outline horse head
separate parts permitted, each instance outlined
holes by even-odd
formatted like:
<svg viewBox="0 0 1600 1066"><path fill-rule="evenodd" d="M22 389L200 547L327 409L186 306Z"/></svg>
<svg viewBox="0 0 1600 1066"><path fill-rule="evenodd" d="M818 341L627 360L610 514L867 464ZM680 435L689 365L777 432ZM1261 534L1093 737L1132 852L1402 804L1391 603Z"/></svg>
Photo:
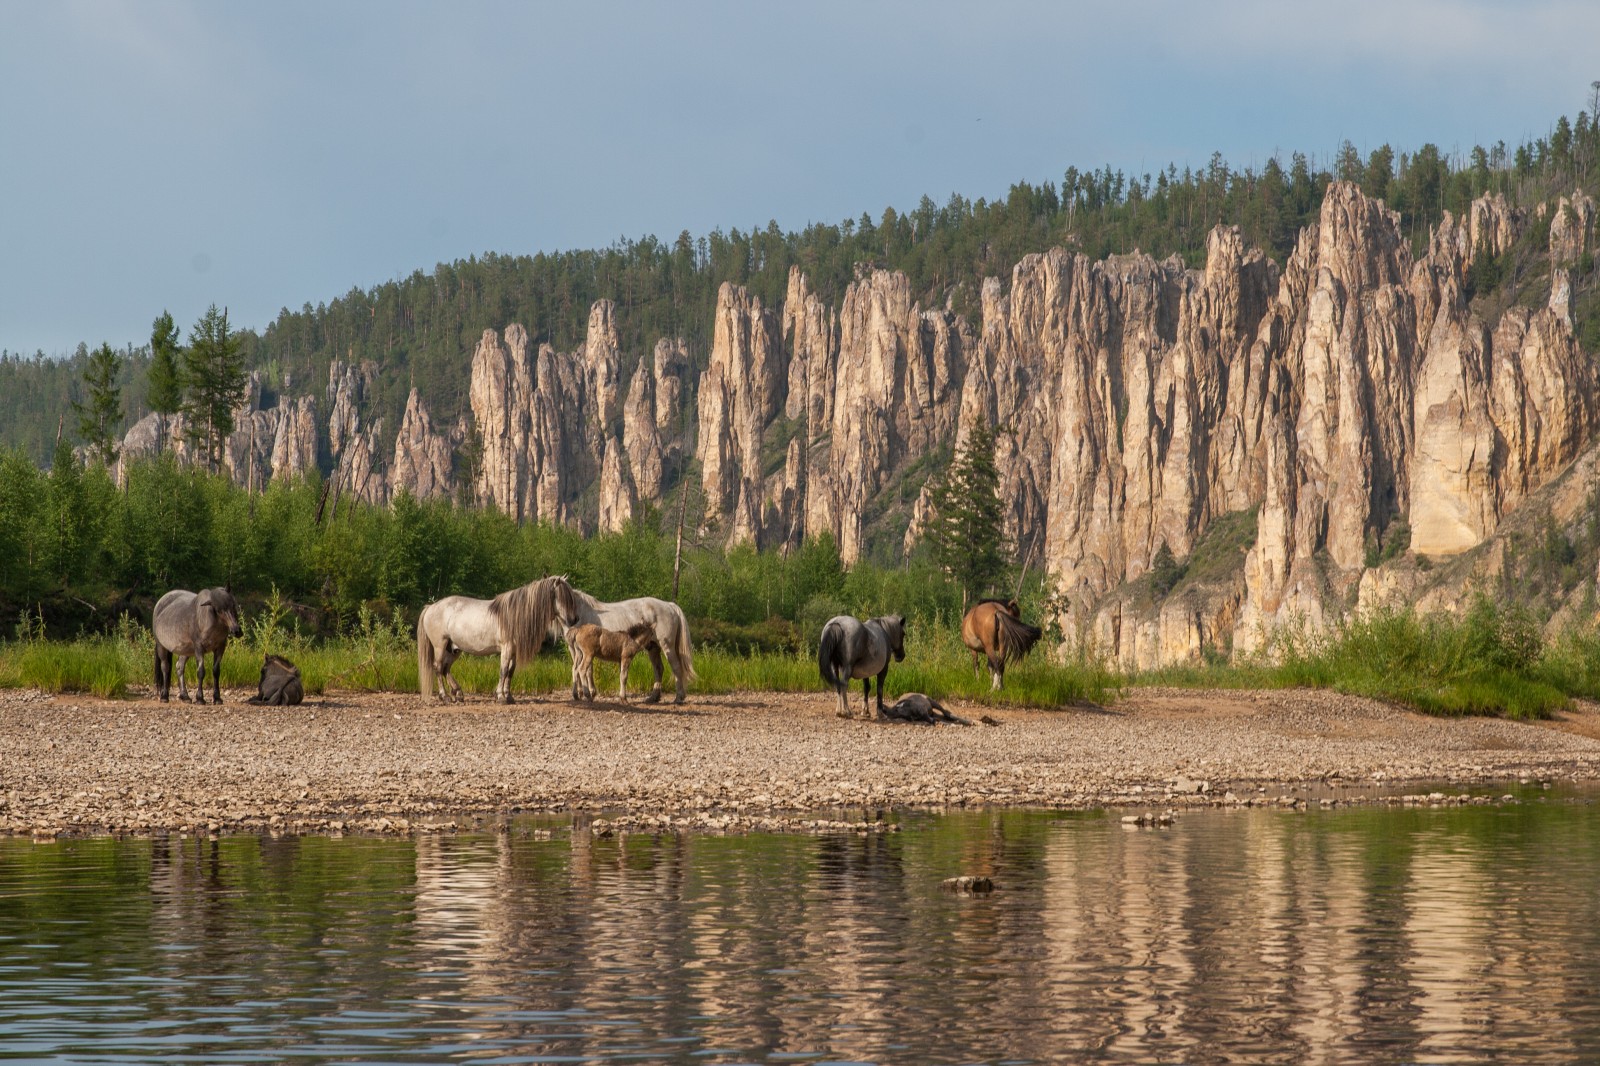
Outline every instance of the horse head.
<svg viewBox="0 0 1600 1066"><path fill-rule="evenodd" d="M550 583L557 616L564 628L570 628L579 622L579 606L576 596L565 575L554 575L547 579Z"/></svg>
<svg viewBox="0 0 1600 1066"><path fill-rule="evenodd" d="M882 623L889 640L891 651L896 661L904 661L905 656L904 643L905 618L899 614L882 618Z"/></svg>
<svg viewBox="0 0 1600 1066"><path fill-rule="evenodd" d="M643 621L630 626L626 632L629 638L642 646L647 646L651 644L659 644L659 639L652 621Z"/></svg>
<svg viewBox="0 0 1600 1066"><path fill-rule="evenodd" d="M238 617L237 603L231 593L226 588L209 588L201 591L196 600L197 613L201 613L205 629L210 629L212 624L220 623L231 637L241 637L243 633Z"/></svg>

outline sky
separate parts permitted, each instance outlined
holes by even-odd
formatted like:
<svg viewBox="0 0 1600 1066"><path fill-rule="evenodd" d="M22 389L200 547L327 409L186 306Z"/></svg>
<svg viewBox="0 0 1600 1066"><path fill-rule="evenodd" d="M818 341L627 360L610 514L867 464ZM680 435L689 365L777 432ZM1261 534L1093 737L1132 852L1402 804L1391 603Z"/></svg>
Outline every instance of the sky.
<svg viewBox="0 0 1600 1066"><path fill-rule="evenodd" d="M806 3L414 2L410 0L276 0L268 4L89 0L0 0L0 350L67 355L80 344L144 345L155 317L167 309L185 331L214 303L236 328L262 329L279 314L472 255L603 247L619 239L780 225L785 230L915 207L923 195L1001 198L1015 181L1058 182L1068 166L1146 171L1205 164L1217 151L1236 169L1299 151L1328 160L1346 138L1365 153L1386 142L1405 152L1431 141L1447 153L1547 135L1557 116L1585 109L1600 71L1600 4L1590 0L1346 0L1336 4L1270 0L1145 0L1141 4L1032 0Z"/></svg>

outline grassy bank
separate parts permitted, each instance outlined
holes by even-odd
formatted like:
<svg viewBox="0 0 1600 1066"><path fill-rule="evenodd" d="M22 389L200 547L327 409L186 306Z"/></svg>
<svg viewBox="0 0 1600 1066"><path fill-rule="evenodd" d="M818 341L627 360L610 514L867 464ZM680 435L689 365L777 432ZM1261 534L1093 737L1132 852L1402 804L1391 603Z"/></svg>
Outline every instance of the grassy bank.
<svg viewBox="0 0 1600 1066"><path fill-rule="evenodd" d="M1531 618L1481 597L1463 615L1419 615L1411 611L1382 611L1350 619L1320 634L1282 632L1262 658L1215 665L1177 667L1141 673L1131 683L1200 687L1276 688L1322 688L1399 703L1429 713L1445 715L1493 714L1519 718L1544 718L1565 706L1571 697L1600 699L1600 632L1590 626L1547 641Z"/></svg>
<svg viewBox="0 0 1600 1066"><path fill-rule="evenodd" d="M1124 677L1093 662L1057 663L1042 651L1008 670L1004 692L991 693L987 672L974 676L969 654L950 625L914 624L909 629L906 661L891 665L885 697L915 691L996 706L1054 707L1113 699L1124 685L1166 685L1201 688L1319 688L1396 702L1434 715L1493 714L1519 718L1545 718L1575 697L1600 699L1600 632L1591 627L1547 641L1530 619L1482 598L1461 616L1383 612L1352 619L1319 634L1280 632L1264 657L1218 664L1176 667ZM254 688L264 650L287 656L300 667L308 695L331 689L417 692L416 650L410 629L396 617L385 623L363 613L355 630L339 640L312 640L285 623L286 613L269 607L246 624L246 637L231 644L222 664L224 687ZM71 641L50 640L21 626L14 640L0 644L0 685L121 698L151 686L154 646L148 630L126 619L114 634ZM718 694L742 691L823 692L814 656L779 650L746 650L709 641L696 649L694 693ZM512 691L523 695L564 693L570 689L570 662L560 646L551 646L516 672ZM498 677L497 659L465 657L453 668L464 689L481 697L493 693ZM652 681L648 662L641 657L633 664L628 690L642 693ZM616 666L598 663L596 681L602 697L616 691ZM852 700L860 700L860 685L852 685Z"/></svg>

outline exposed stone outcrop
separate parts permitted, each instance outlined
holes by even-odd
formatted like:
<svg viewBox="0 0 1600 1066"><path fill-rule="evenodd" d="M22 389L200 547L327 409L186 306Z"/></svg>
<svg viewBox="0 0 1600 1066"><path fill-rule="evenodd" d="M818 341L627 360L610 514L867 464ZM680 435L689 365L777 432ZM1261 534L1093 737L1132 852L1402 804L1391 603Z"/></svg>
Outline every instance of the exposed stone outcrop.
<svg viewBox="0 0 1600 1066"><path fill-rule="evenodd" d="M1597 208L1594 200L1582 192L1575 192L1571 198L1561 196L1553 207L1550 219L1549 249L1552 265L1559 267L1576 265L1584 254L1594 250Z"/></svg>
<svg viewBox="0 0 1600 1066"><path fill-rule="evenodd" d="M1498 196L1480 198L1458 219L1448 214L1415 256L1393 210L1338 182L1280 269L1226 226L1211 231L1202 270L1136 253L1095 261L1062 247L1022 258L1007 277L983 282L977 327L949 308L922 309L903 274L863 267L833 303L792 268L781 308L732 283L719 289L703 373L679 340L629 352L616 305L596 302L583 341L567 353L533 343L522 323L484 332L471 357L470 420L440 431L413 389L393 445L367 413L379 368L335 362L329 371L326 461L338 490L382 504L404 489L421 498L452 493L463 476L476 501L522 519L619 530L644 506L660 506L697 459L705 529L721 541L787 549L814 535L831 534L847 562L914 544L928 512L927 479L977 419L993 426L1008 537L1058 594L1064 628L1127 666L1155 666L1215 649L1256 649L1281 625L1319 625L1361 604L1408 596L1420 585L1394 567L1379 573L1366 565L1408 529L1412 554L1440 561L1492 542L1507 518L1594 441L1600 413L1594 364L1574 338L1574 267L1594 250L1595 203L1580 194L1549 206L1551 289L1544 307L1515 306L1485 322L1467 290L1481 257L1511 254L1530 222ZM316 463L315 402L288 396L262 411L256 382L228 446L227 465L239 482L259 485ZM1206 562L1159 597L1145 576L1163 545L1178 559ZM123 451L132 458L181 436L181 429L148 419L130 432Z"/></svg>
<svg viewBox="0 0 1600 1066"><path fill-rule="evenodd" d="M701 478L708 518L726 516L728 541L762 543L764 487L763 446L769 424L782 406L783 355L775 319L756 296L725 282L718 294L709 364L699 382L698 402Z"/></svg>
<svg viewBox="0 0 1600 1066"><path fill-rule="evenodd" d="M310 396L279 397L271 407L262 408L263 389L259 373L250 373L243 401L234 414L234 431L223 444L223 470L239 485L260 491L268 482L303 475L317 467L317 431L315 402ZM129 428L119 448L118 480L122 478L126 463L168 451L181 463L204 463L204 458L188 438L189 421L182 413L171 416L150 413Z"/></svg>
<svg viewBox="0 0 1600 1066"><path fill-rule="evenodd" d="M334 492L349 495L376 505L385 505L389 499L389 482L384 469L383 458L387 450L383 441L383 419L365 422L363 415L367 393L373 388L379 373L377 365L369 360L357 366L336 360L330 366L327 395L330 407L328 437L333 466L331 477Z"/></svg>
<svg viewBox="0 0 1600 1066"><path fill-rule="evenodd" d="M436 432L428 412L421 400L417 389L413 387L409 394L399 433L395 439L393 457L388 469L388 490L391 498L404 491L420 501L436 497L450 497L453 491L454 446L451 436Z"/></svg>

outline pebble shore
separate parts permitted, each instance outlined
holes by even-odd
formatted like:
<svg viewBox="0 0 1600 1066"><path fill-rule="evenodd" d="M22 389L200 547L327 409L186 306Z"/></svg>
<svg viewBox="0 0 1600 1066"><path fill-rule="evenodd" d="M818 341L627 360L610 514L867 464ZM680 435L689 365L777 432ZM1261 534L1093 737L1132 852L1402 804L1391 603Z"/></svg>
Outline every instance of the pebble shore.
<svg viewBox="0 0 1600 1066"><path fill-rule="evenodd" d="M960 807L1149 808L1244 805L1315 806L1378 802L1466 802L1465 787L1600 779L1600 707L1580 706L1552 723L1430 718L1375 701L1324 692L1132 689L1110 706L1015 711L953 704L951 710L974 720L987 713L997 725L925 726L837 718L832 695L758 693L697 697L680 706L533 699L506 707L482 699L447 708L410 694L332 693L286 709L252 707L238 690L221 707L0 690L0 833L44 838L99 834L406 833L471 829L533 812L580 813L601 830L820 831L890 829L893 811Z"/></svg>

